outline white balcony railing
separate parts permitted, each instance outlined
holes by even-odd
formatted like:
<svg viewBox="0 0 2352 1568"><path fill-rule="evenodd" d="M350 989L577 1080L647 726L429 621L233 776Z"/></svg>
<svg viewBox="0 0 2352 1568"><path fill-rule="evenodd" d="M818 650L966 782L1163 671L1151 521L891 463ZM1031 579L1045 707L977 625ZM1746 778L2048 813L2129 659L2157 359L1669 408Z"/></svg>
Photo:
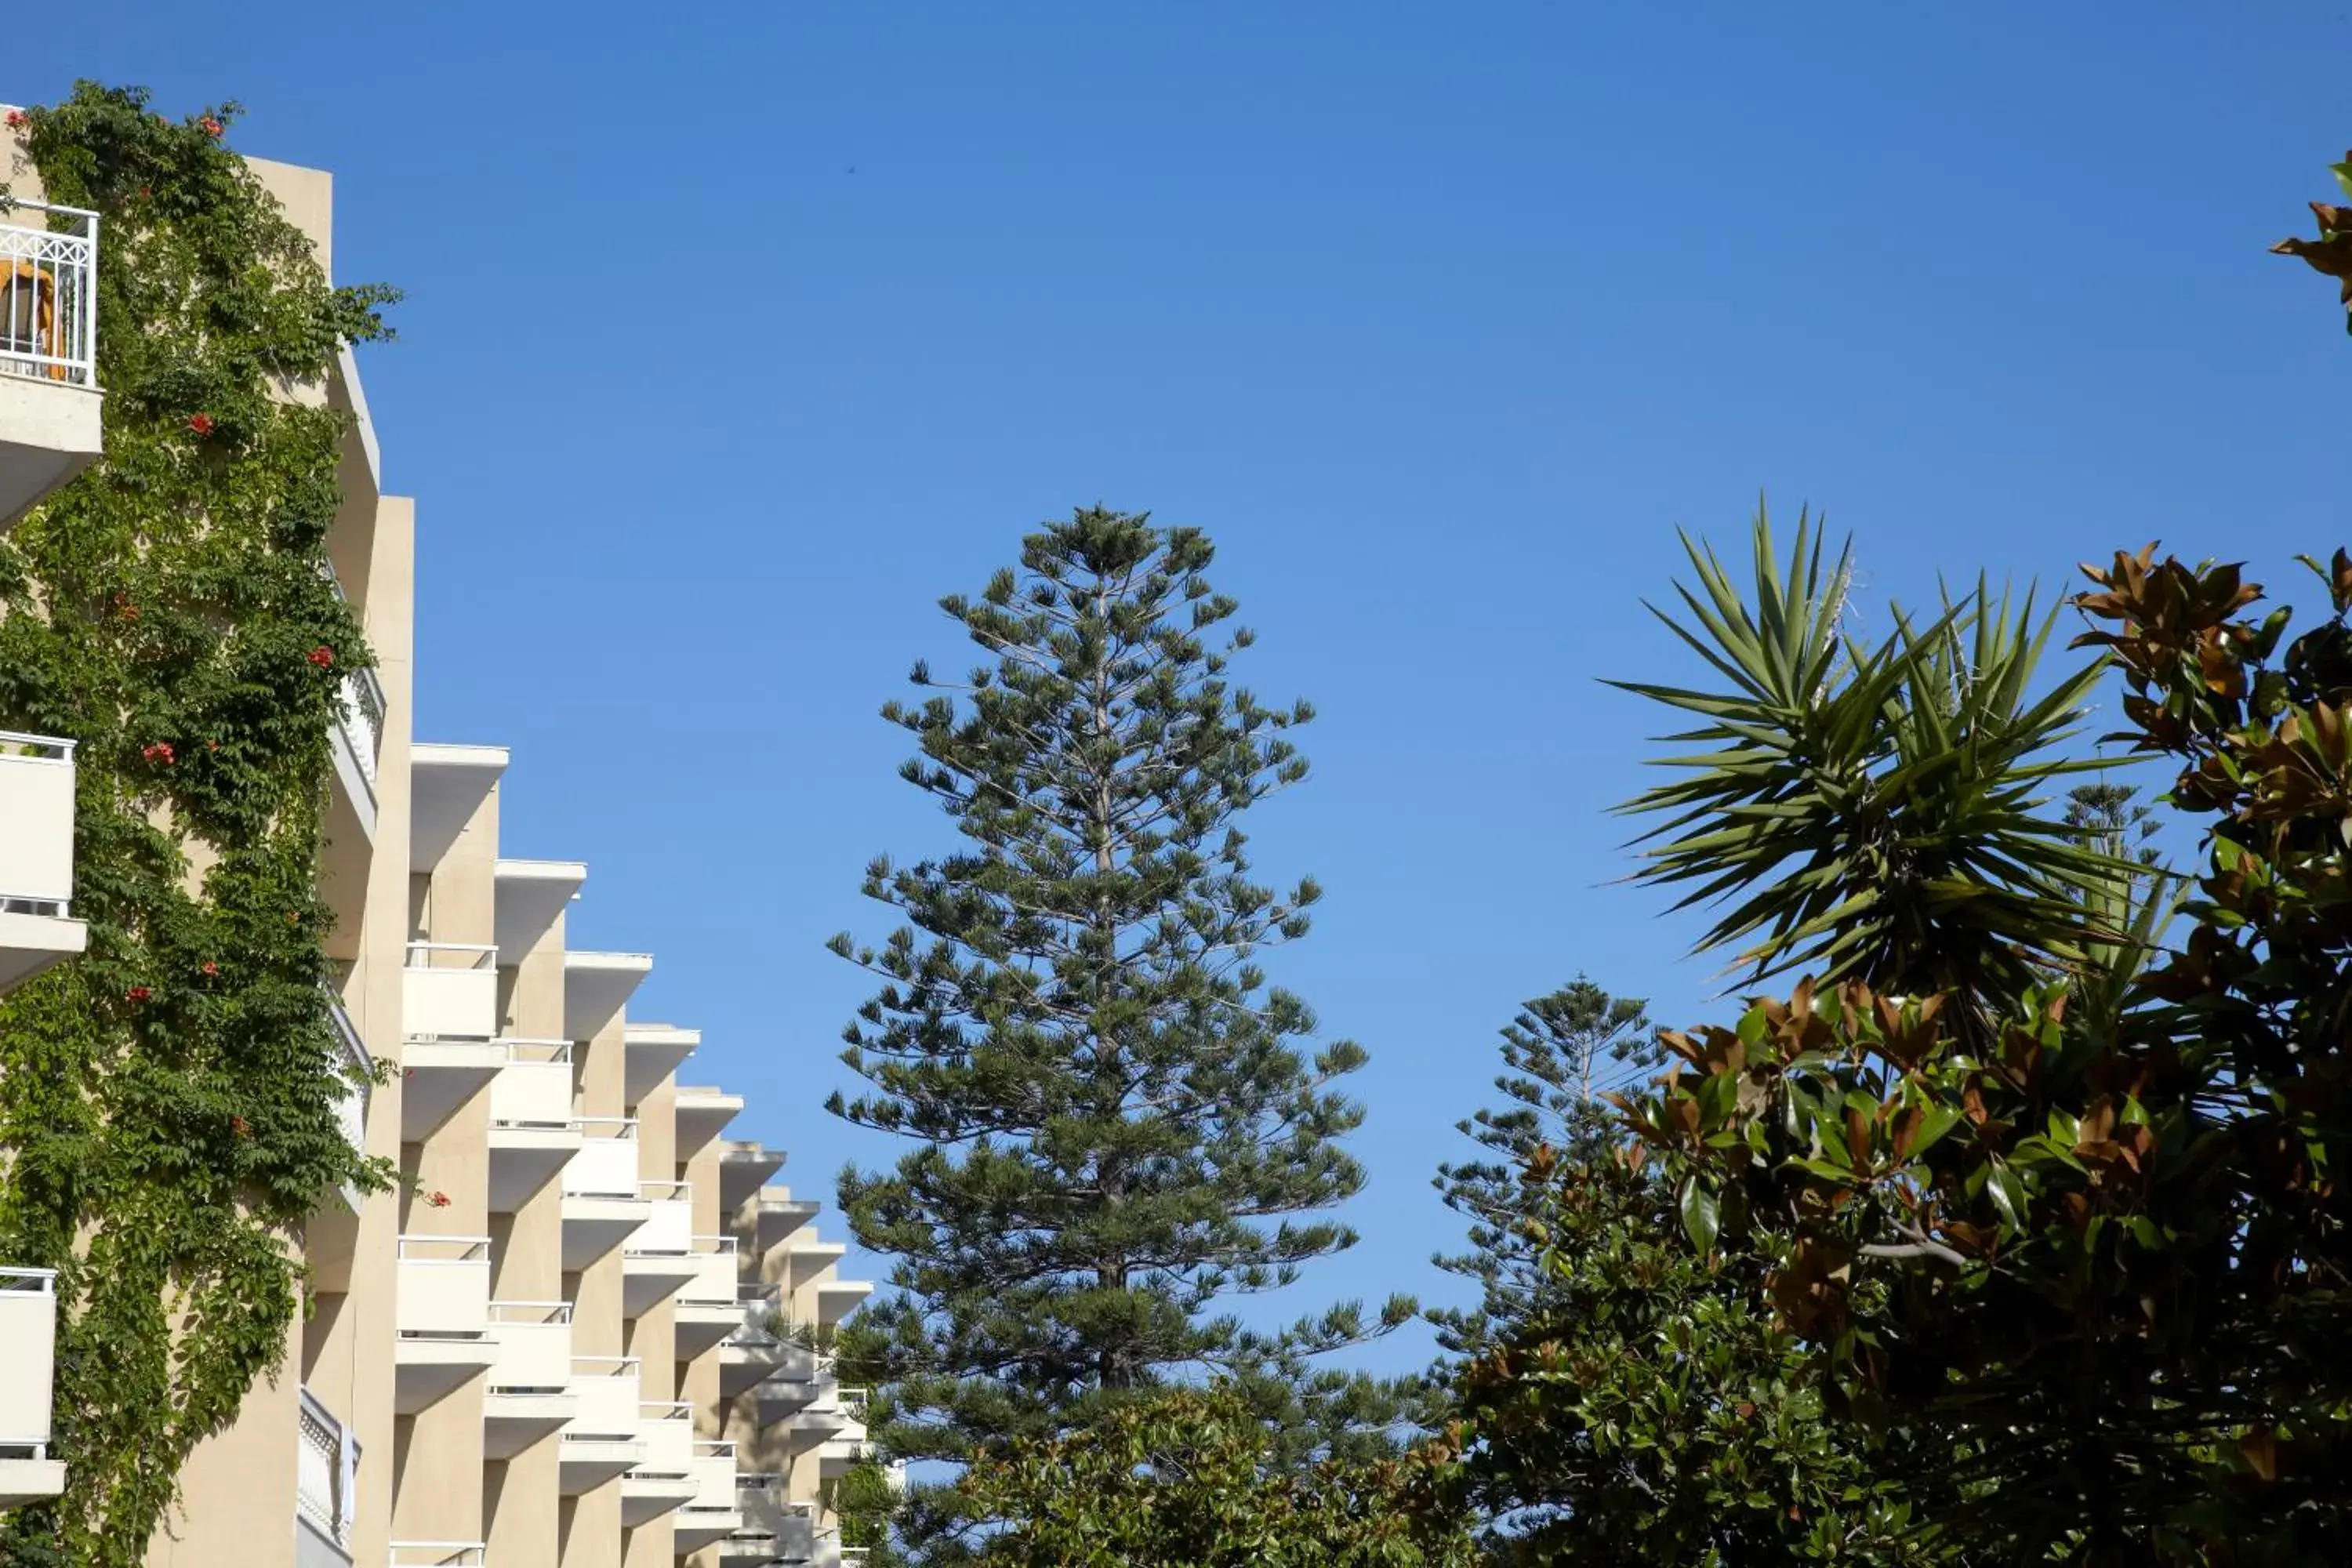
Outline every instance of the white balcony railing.
<svg viewBox="0 0 2352 1568"><path fill-rule="evenodd" d="M353 665L345 670L342 687L342 710L338 719L339 729L371 794L378 784L378 763L384 723L385 703L381 683L373 668ZM320 572L339 597L348 599L330 561L320 560Z"/></svg>
<svg viewBox="0 0 2352 1568"><path fill-rule="evenodd" d="M0 201L0 374L37 377L86 386L95 384L96 300L95 269L99 216L86 210L21 200ZM37 226L36 214L47 214L47 226Z"/></svg>
<svg viewBox="0 0 2352 1568"><path fill-rule="evenodd" d="M690 1472L695 1447L692 1405L682 1402L645 1402L640 1405L640 1433L646 1446L646 1458L631 1472L639 1476L687 1477Z"/></svg>
<svg viewBox="0 0 2352 1568"><path fill-rule="evenodd" d="M580 1150L566 1163L562 1189L566 1195L614 1198L635 1200L640 1197L638 1124L635 1119L614 1118L576 1118L583 1140Z"/></svg>
<svg viewBox="0 0 2352 1568"><path fill-rule="evenodd" d="M680 1305L734 1308L738 1300L740 1263L737 1237L730 1236L696 1236L689 1239L698 1268L697 1277L677 1292L677 1300Z"/></svg>
<svg viewBox="0 0 2352 1568"><path fill-rule="evenodd" d="M623 1246L625 1257L688 1258L695 1251L692 1224L691 1184L684 1182L639 1182L638 1195L651 1202L651 1212Z"/></svg>
<svg viewBox="0 0 2352 1568"><path fill-rule="evenodd" d="M571 1387L577 1399L577 1411L565 1434L568 1439L590 1440L637 1441L641 1416L639 1394L641 1362L638 1358L574 1357Z"/></svg>
<svg viewBox="0 0 2352 1568"><path fill-rule="evenodd" d="M490 1237L404 1234L396 1239L396 1331L401 1338L478 1340L486 1336L489 1326L488 1294Z"/></svg>
<svg viewBox="0 0 2352 1568"><path fill-rule="evenodd" d="M406 943L403 1001L403 1030L408 1037L487 1040L496 1036L498 981L496 945L413 941Z"/></svg>
<svg viewBox="0 0 2352 1568"><path fill-rule="evenodd" d="M494 1394L561 1394L568 1390L572 1374L572 1304L567 1301L492 1301L488 1305L491 1334L499 1349L486 1383L486 1392Z"/></svg>
<svg viewBox="0 0 2352 1568"><path fill-rule="evenodd" d="M0 1267L0 1456L44 1460L50 1437L56 1307L54 1270Z"/></svg>
<svg viewBox="0 0 2352 1568"><path fill-rule="evenodd" d="M373 1069L373 1058L341 999L331 985L323 985L347 1079L337 1114L345 1138L354 1150L363 1154L367 1152L366 1123L372 1095Z"/></svg>
<svg viewBox="0 0 2352 1568"><path fill-rule="evenodd" d="M0 731L0 911L69 917L72 892L75 784L74 741Z"/></svg>
<svg viewBox="0 0 2352 1568"><path fill-rule="evenodd" d="M347 1555L351 1550L355 1512L355 1492L361 1447L355 1436L320 1403L306 1388L299 1394L297 1505L299 1517Z"/></svg>
<svg viewBox="0 0 2352 1568"><path fill-rule="evenodd" d="M514 1037L501 1037L509 1056L491 1083L490 1111L493 1126L557 1131L572 1124L573 1042Z"/></svg>

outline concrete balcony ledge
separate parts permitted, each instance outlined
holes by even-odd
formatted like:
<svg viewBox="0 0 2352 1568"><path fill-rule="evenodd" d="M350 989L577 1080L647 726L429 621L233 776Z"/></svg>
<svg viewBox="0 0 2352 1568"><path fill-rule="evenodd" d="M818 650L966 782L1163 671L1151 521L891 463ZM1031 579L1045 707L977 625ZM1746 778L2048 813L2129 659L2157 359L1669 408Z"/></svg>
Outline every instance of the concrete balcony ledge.
<svg viewBox="0 0 2352 1568"><path fill-rule="evenodd" d="M66 1482L63 1464L47 1457L52 1405L56 1304L54 1270L7 1268L0 1269L0 1509L58 1497Z"/></svg>
<svg viewBox="0 0 2352 1568"><path fill-rule="evenodd" d="M703 1258L697 1251L693 1234L691 1184L684 1182L639 1183L639 1194L651 1209L646 1217L623 1244L624 1317L635 1319L701 1279L704 1269Z"/></svg>
<svg viewBox="0 0 2352 1568"><path fill-rule="evenodd" d="M572 1041L501 1036L506 1057L490 1085L490 1155L489 1207L492 1213L513 1213L566 1168L584 1142L584 1126L572 1116Z"/></svg>
<svg viewBox="0 0 2352 1568"><path fill-rule="evenodd" d="M490 1301L490 1334L496 1344L496 1357L484 1382L484 1455L487 1459L506 1460L568 1426L579 1415L579 1401L572 1389L572 1304L566 1301Z"/></svg>
<svg viewBox="0 0 2352 1568"><path fill-rule="evenodd" d="M767 1149L756 1142L730 1141L720 1145L720 1207L722 1215L734 1215L743 1204L785 1165L785 1153Z"/></svg>
<svg viewBox="0 0 2352 1568"><path fill-rule="evenodd" d="M624 1027L625 1096L628 1104L639 1104L700 1046L700 1030L660 1023L632 1023Z"/></svg>
<svg viewBox="0 0 2352 1568"><path fill-rule="evenodd" d="M674 1135L680 1162L719 1135L746 1104L742 1096L713 1088L680 1085L675 1089L673 1102Z"/></svg>
<svg viewBox="0 0 2352 1568"><path fill-rule="evenodd" d="M402 1053L402 1142L420 1142L498 1077L509 1059L509 1047L505 1041L440 1038L410 1038L404 1043Z"/></svg>
<svg viewBox="0 0 2352 1568"><path fill-rule="evenodd" d="M693 1500L678 1509L671 1517L674 1554L682 1558L711 1545L721 1543L741 1527L741 1514L730 1504L712 1506Z"/></svg>
<svg viewBox="0 0 2352 1568"><path fill-rule="evenodd" d="M776 1473L754 1473L737 1476L736 1500L743 1524L720 1547L727 1561L802 1563L809 1562L815 1542L814 1505L792 1501L786 1496L785 1478ZM753 1559L750 1552L763 1546L769 1556Z"/></svg>
<svg viewBox="0 0 2352 1568"><path fill-rule="evenodd" d="M74 741L0 731L0 994L86 948L86 924L71 916L76 772ZM10 378L0 374L0 388Z"/></svg>
<svg viewBox="0 0 2352 1568"><path fill-rule="evenodd" d="M769 1187L759 1192L753 1214L755 1244L763 1252L787 1241L813 1222L822 1208L817 1201L793 1199L787 1188Z"/></svg>
<svg viewBox="0 0 2352 1568"><path fill-rule="evenodd" d="M837 1479L856 1467L869 1461L874 1456L872 1446L866 1440L861 1427L857 1436L834 1437L824 1440L818 1449L820 1475L826 1479Z"/></svg>
<svg viewBox="0 0 2352 1568"><path fill-rule="evenodd" d="M491 1336L488 1307L489 1237L406 1234L397 1239L396 1279L395 1413L410 1415L434 1404L490 1368L498 1358L498 1342Z"/></svg>
<svg viewBox="0 0 2352 1568"><path fill-rule="evenodd" d="M501 858L494 863L495 931L501 965L513 966L522 963L578 894L587 876L587 866L583 862Z"/></svg>
<svg viewBox="0 0 2352 1568"><path fill-rule="evenodd" d="M563 1268L576 1273L623 1245L653 1216L653 1202L644 1195L638 1171L637 1123L634 1119L579 1118L582 1143L563 1168L562 1208Z"/></svg>
<svg viewBox="0 0 2352 1568"><path fill-rule="evenodd" d="M617 1015L650 971L653 962L651 954L570 951L564 954L565 1037L577 1040L593 1039Z"/></svg>
<svg viewBox="0 0 2352 1568"><path fill-rule="evenodd" d="M698 1499L702 1485L693 1469L695 1453L692 1406L684 1401L642 1405L640 1411L640 1429L646 1450L646 1459L624 1475L621 1494L622 1522L631 1529L669 1513Z"/></svg>
<svg viewBox="0 0 2352 1568"><path fill-rule="evenodd" d="M818 1325L828 1328L836 1326L869 1297L876 1288L871 1280L835 1280L820 1281L815 1289Z"/></svg>
<svg viewBox="0 0 2352 1568"><path fill-rule="evenodd" d="M671 1516L675 1554L682 1556L719 1542L742 1527L743 1518L738 1504L736 1482L737 1446L732 1441L694 1440L688 1471L698 1486L695 1496Z"/></svg>
<svg viewBox="0 0 2352 1568"><path fill-rule="evenodd" d="M692 1360L743 1327L743 1311L737 1296L740 1280L740 1255L736 1237L698 1236L691 1238L697 1270L695 1277L678 1290L673 1301L674 1348L680 1362Z"/></svg>
<svg viewBox="0 0 2352 1568"><path fill-rule="evenodd" d="M637 1358L573 1357L571 1387L577 1403L577 1413L561 1432L559 1456L559 1490L569 1497L588 1490L646 1462L649 1456L639 1398L641 1363Z"/></svg>

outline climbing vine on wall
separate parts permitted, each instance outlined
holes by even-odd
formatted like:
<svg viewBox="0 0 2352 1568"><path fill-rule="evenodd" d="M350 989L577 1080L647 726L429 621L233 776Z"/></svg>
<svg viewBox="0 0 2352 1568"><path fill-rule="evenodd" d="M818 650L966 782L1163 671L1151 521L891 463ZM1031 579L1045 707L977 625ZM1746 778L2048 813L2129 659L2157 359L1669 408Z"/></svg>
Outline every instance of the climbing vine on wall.
<svg viewBox="0 0 2352 1568"><path fill-rule="evenodd" d="M337 1107L351 1087L322 986L330 971L318 878L335 721L344 674L371 658L352 613L321 574L347 415L289 394L320 384L343 342L382 338L390 289L331 288L298 231L224 141L233 104L173 122L152 111L145 91L79 83L66 101L26 112L21 131L49 201L100 212L98 379L104 391L104 458L0 536L0 725L78 742L75 913L89 922L88 951L0 1000L0 1144L14 1152L0 1181L0 1261L58 1269L59 1321L53 1453L69 1467L64 1498L0 1516L0 1562L130 1568L142 1561L193 1447L229 1424L256 1377L281 1363L301 1295L295 1243L310 1213L344 1186L380 1190L390 1173L344 1141Z"/></svg>

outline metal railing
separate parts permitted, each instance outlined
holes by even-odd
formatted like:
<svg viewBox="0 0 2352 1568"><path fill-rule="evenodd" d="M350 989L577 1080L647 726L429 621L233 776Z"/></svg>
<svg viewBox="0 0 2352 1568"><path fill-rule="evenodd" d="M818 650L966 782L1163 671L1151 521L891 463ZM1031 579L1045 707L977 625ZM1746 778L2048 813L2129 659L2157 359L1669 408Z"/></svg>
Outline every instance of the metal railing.
<svg viewBox="0 0 2352 1568"><path fill-rule="evenodd" d="M378 762L384 724L385 700L377 672L368 666L348 667L343 678L343 711L338 719L370 791L376 787ZM320 559L320 571L338 597L350 602L330 560Z"/></svg>
<svg viewBox="0 0 2352 1568"><path fill-rule="evenodd" d="M317 1531L349 1554L355 1515L355 1489L361 1447L355 1436L305 1388L299 1394L297 1511Z"/></svg>
<svg viewBox="0 0 2352 1568"><path fill-rule="evenodd" d="M345 1137L356 1151L366 1152L366 1121L371 1102L374 1077L373 1058L334 987L322 982L322 985L344 1063L357 1079L339 1104L339 1116Z"/></svg>
<svg viewBox="0 0 2352 1568"><path fill-rule="evenodd" d="M99 215L87 210L19 199L0 199L0 373L57 381L81 386L95 386L96 296L95 273ZM45 213L52 226L35 227L15 220L19 214Z"/></svg>

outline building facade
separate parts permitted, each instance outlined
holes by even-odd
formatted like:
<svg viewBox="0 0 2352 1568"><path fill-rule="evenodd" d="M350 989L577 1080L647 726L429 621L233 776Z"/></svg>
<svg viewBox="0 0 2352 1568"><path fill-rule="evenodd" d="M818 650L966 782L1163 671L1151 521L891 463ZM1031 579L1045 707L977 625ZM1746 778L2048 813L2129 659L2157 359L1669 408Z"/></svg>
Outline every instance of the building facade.
<svg viewBox="0 0 2352 1568"><path fill-rule="evenodd" d="M320 886L333 910L334 1016L350 1060L374 1080L347 1096L344 1126L355 1145L400 1166L394 1192L325 1194L300 1242L312 1291L278 1374L253 1386L233 1427L201 1447L181 1475L181 1497L147 1551L154 1568L728 1568L848 1562L825 1484L864 1458L861 1395L835 1382L822 1337L872 1289L837 1277L844 1247L821 1237L816 1206L774 1184L783 1154L725 1136L742 1099L678 1080L700 1040L695 1030L631 1016L650 955L574 950L565 930L586 866L501 856L505 749L419 742L413 734L415 503L383 492L380 451L349 351L316 395L351 415L329 551L334 580L357 611L379 663L347 678ZM100 457L92 273L102 236L96 216L47 207L18 147L0 216L0 530ZM74 743L66 739L0 732L0 991L80 952L84 931L72 916ZM55 1282L0 1258L0 1508L58 1495L72 1480L48 1449ZM331 269L331 180L326 173L255 161L252 165Z"/></svg>

